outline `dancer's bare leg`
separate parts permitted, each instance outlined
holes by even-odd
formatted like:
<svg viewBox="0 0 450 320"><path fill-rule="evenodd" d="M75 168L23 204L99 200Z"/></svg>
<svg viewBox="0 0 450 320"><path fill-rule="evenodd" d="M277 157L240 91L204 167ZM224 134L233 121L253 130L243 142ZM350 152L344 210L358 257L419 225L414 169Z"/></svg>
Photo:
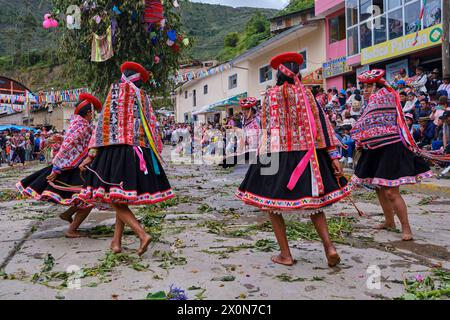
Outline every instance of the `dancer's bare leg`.
<svg viewBox="0 0 450 320"><path fill-rule="evenodd" d="M378 198L384 214L385 220L385 222L375 227L375 229L383 230L396 229L395 219L394 218L395 214L394 209L392 206L391 202L387 196L387 188L382 187L384 188L377 188L376 190Z"/></svg>
<svg viewBox="0 0 450 320"><path fill-rule="evenodd" d="M112 204L112 206L116 211L116 215L119 219L121 221L125 224L129 226L140 239L140 247L136 253L140 256L146 252L151 241L151 237L145 231L141 225L127 205L117 204ZM123 228L120 228L119 224L119 232L123 233ZM120 234L120 239L123 235ZM116 238L116 235L113 237ZM118 233L117 237L119 236Z"/></svg>
<svg viewBox="0 0 450 320"><path fill-rule="evenodd" d="M113 239L110 247L113 253L121 253L122 251L122 236L124 231L125 223L121 220L120 219L118 215L116 214L115 230L114 233Z"/></svg>
<svg viewBox="0 0 450 320"><path fill-rule="evenodd" d="M291 254L286 234L286 226L283 218L281 214L277 214L273 212L269 212L269 215L275 235L281 250L280 255L272 257L272 261L276 263L288 266L292 266L295 262Z"/></svg>
<svg viewBox="0 0 450 320"><path fill-rule="evenodd" d="M325 251L329 266L334 267L340 263L340 257L330 238L325 213L321 212L311 216L311 219L320 238L321 238Z"/></svg>
<svg viewBox="0 0 450 320"><path fill-rule="evenodd" d="M402 239L405 241L409 241L413 240L413 237L411 228L408 217L407 206L400 192L400 187L395 187L393 188L387 188L386 195L388 199L389 199L394 210L401 223L403 236Z"/></svg>
<svg viewBox="0 0 450 320"><path fill-rule="evenodd" d="M71 207L64 212L59 215L59 216L61 219L70 223L72 223L73 219L73 215L77 212L77 208L75 207Z"/></svg>
<svg viewBox="0 0 450 320"><path fill-rule="evenodd" d="M92 208L89 208L85 209L81 209L77 210L77 212L73 220L65 234L66 238L76 238L85 237L86 235L78 231L79 226L82 224L89 215L92 210Z"/></svg>

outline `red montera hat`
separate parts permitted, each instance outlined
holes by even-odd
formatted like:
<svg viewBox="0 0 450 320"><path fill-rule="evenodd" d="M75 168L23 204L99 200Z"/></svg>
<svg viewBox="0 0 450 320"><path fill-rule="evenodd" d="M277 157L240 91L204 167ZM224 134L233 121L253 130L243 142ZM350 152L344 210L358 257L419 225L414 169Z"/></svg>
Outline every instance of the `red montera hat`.
<svg viewBox="0 0 450 320"><path fill-rule="evenodd" d="M78 114L81 109L89 104L92 104L97 112L101 112L102 108L102 105L100 101L94 96L88 93L82 93L81 95L80 93L79 99L80 103L79 104L76 108L74 114Z"/></svg>
<svg viewBox="0 0 450 320"><path fill-rule="evenodd" d="M278 69L279 66L284 63L290 62L294 62L298 64L300 67L304 62L304 58L300 53L294 52L287 52L282 54L281 54L272 58L271 63L270 63L273 69Z"/></svg>
<svg viewBox="0 0 450 320"><path fill-rule="evenodd" d="M383 83L385 82L384 78L385 72L385 70L379 69L374 69L372 70L366 71L362 73L362 74L358 76L358 80L363 83Z"/></svg>
<svg viewBox="0 0 450 320"><path fill-rule="evenodd" d="M239 101L239 105L242 109L246 109L251 108L255 106L256 106L258 100L256 99L258 98L251 97L247 97L249 98L244 98Z"/></svg>
<svg viewBox="0 0 450 320"><path fill-rule="evenodd" d="M125 70L131 70L135 71L141 75L142 77L143 82L146 83L149 79L150 75L148 71L141 65L137 63L133 62L126 62L121 65L121 70L122 74Z"/></svg>

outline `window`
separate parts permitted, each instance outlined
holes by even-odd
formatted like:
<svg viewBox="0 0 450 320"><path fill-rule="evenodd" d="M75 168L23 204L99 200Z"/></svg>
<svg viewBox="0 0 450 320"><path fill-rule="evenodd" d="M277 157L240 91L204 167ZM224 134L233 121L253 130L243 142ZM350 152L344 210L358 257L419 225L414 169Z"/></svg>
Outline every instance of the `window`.
<svg viewBox="0 0 450 320"><path fill-rule="evenodd" d="M363 49L390 40L396 39L432 26L437 24L442 23L442 0L346 0L347 52L349 56L357 54ZM330 35L336 36L336 21L332 26L330 21ZM422 4L425 4L423 21L419 20Z"/></svg>
<svg viewBox="0 0 450 320"><path fill-rule="evenodd" d="M235 74L231 76L229 76L229 90L236 88L237 88L237 80L238 76L239 75Z"/></svg>
<svg viewBox="0 0 450 320"><path fill-rule="evenodd" d="M273 79L273 75L272 68L268 65L259 69L259 82L260 84L264 83Z"/></svg>
<svg viewBox="0 0 450 320"><path fill-rule="evenodd" d="M397 8L402 5L402 0L389 0L387 1L388 5L388 8L389 10Z"/></svg>
<svg viewBox="0 0 450 320"><path fill-rule="evenodd" d="M421 6L420 1L416 1L412 3L405 6L405 34L409 34L414 33L418 30L420 26L419 13L421 9Z"/></svg>
<svg viewBox="0 0 450 320"><path fill-rule="evenodd" d="M359 29L357 25L351 29L348 30L347 37L347 52L349 56L355 55L359 53L359 38L358 33Z"/></svg>
<svg viewBox="0 0 450 320"><path fill-rule="evenodd" d="M368 47L372 46L372 32L370 28L369 27L370 24L366 23L364 23L360 25L360 40L361 50Z"/></svg>
<svg viewBox="0 0 450 320"><path fill-rule="evenodd" d="M385 2L389 2L391 0L373 0L373 4L372 2L373 8L373 15L376 16L385 13Z"/></svg>
<svg viewBox="0 0 450 320"><path fill-rule="evenodd" d="M207 95L208 93L208 85L205 85L204 88L204 95Z"/></svg>
<svg viewBox="0 0 450 320"><path fill-rule="evenodd" d="M442 15L441 0L428 0L425 7L424 20L424 27L427 28L433 26L442 22Z"/></svg>
<svg viewBox="0 0 450 320"><path fill-rule="evenodd" d="M360 5L359 9L360 17L360 22L361 22L365 21L371 17L372 17L372 0L360 0Z"/></svg>
<svg viewBox="0 0 450 320"><path fill-rule="evenodd" d="M386 41L387 41L387 35L386 20L386 16L384 13L384 15L374 18L374 45L382 43Z"/></svg>
<svg viewBox="0 0 450 320"><path fill-rule="evenodd" d="M345 15L341 15L330 19L329 21L330 39L330 43L332 43L344 40L346 36L345 33Z"/></svg>
<svg viewBox="0 0 450 320"><path fill-rule="evenodd" d="M188 91L185 91L185 99L188 99Z"/></svg>
<svg viewBox="0 0 450 320"><path fill-rule="evenodd" d="M196 90L193 90L193 106L196 107L197 105L197 101Z"/></svg>
<svg viewBox="0 0 450 320"><path fill-rule="evenodd" d="M304 58L304 62L302 66L300 66L300 71L305 70L306 70L308 66L307 65L307 61L308 59L307 54L307 50L304 50L299 52L303 57Z"/></svg>
<svg viewBox="0 0 450 320"><path fill-rule="evenodd" d="M277 20L276 23L277 27L281 27L283 24L283 20Z"/></svg>
<svg viewBox="0 0 450 320"><path fill-rule="evenodd" d="M347 0L346 9L347 24L347 28L351 27L357 24L358 22L358 0Z"/></svg>
<svg viewBox="0 0 450 320"><path fill-rule="evenodd" d="M389 13L389 38L390 40L398 38L403 36L403 9L401 8L396 10Z"/></svg>

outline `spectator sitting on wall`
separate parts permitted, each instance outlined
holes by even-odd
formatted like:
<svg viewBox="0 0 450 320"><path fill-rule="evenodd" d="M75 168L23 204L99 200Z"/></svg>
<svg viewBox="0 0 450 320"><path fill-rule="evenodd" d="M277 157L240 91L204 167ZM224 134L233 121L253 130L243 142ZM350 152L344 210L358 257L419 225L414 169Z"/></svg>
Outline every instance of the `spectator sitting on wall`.
<svg viewBox="0 0 450 320"><path fill-rule="evenodd" d="M435 151L439 150L443 147L444 143L443 145L444 126L443 128L444 122L444 116L440 116L438 120L437 125L435 128L435 132L432 143L432 150Z"/></svg>
<svg viewBox="0 0 450 320"><path fill-rule="evenodd" d="M419 92L422 91L426 93L427 93L427 90L426 85L428 81L428 78L424 71L424 68L420 66L416 68L416 79L412 82L410 86L412 87L415 92Z"/></svg>
<svg viewBox="0 0 450 320"><path fill-rule="evenodd" d="M414 130L415 132L414 125L414 115L410 113L406 113L405 116L406 123L408 127L411 134L412 135L414 136Z"/></svg>
<svg viewBox="0 0 450 320"><path fill-rule="evenodd" d="M403 108L403 112L405 113L410 112L414 113L416 108L419 106L419 102L417 98L415 93L411 92L408 95L408 99Z"/></svg>
<svg viewBox="0 0 450 320"><path fill-rule="evenodd" d="M447 97L450 97L450 76L445 76L443 79L443 83L439 86L438 91L446 91L447 93Z"/></svg>
<svg viewBox="0 0 450 320"><path fill-rule="evenodd" d="M428 116L427 118L420 118L419 121L419 130L415 131L414 134L414 138L420 148L430 148L431 143L433 139L435 132L435 126Z"/></svg>
<svg viewBox="0 0 450 320"><path fill-rule="evenodd" d="M430 105L427 98L420 101L420 106L417 111L416 114L416 118L419 118L430 117L432 112Z"/></svg>
<svg viewBox="0 0 450 320"><path fill-rule="evenodd" d="M433 91L437 91L440 86L441 86L442 82L439 78L440 74L439 68L438 70L437 68L433 70L429 76L429 79L427 83L427 88L428 92Z"/></svg>
<svg viewBox="0 0 450 320"><path fill-rule="evenodd" d="M408 83L409 78L407 73L406 69L402 68L403 69L400 69L399 73L395 76L395 80L396 82L400 80L402 80L406 83L404 84Z"/></svg>
<svg viewBox="0 0 450 320"><path fill-rule="evenodd" d="M399 93L401 105L402 105L402 108L404 108L406 104L408 97L407 93L403 91Z"/></svg>
<svg viewBox="0 0 450 320"><path fill-rule="evenodd" d="M446 110L448 110L448 100L446 96L441 96L439 99L439 104L433 109L430 117L436 126L438 125L439 119L443 115Z"/></svg>

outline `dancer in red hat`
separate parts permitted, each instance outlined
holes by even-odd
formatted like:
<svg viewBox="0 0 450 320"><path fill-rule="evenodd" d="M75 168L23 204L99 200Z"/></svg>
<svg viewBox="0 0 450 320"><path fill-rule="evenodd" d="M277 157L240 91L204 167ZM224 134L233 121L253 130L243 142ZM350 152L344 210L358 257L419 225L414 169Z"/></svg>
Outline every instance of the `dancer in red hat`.
<svg viewBox="0 0 450 320"><path fill-rule="evenodd" d="M234 166L238 164L253 164L256 160L260 130L260 122L257 109L258 99L253 97L247 97L249 98L244 98L239 101L239 106L241 107L243 115L242 122L242 129L232 127L234 128L227 129L226 136L226 140L227 144L225 150L225 156L223 166L225 168Z"/></svg>
<svg viewBox="0 0 450 320"><path fill-rule="evenodd" d="M75 109L74 115L72 119L60 149L53 160L53 165L43 169L20 181L16 186L23 195L39 200L56 203L71 207L59 217L71 223L65 235L70 238L76 238L83 235L77 231L81 223L87 218L93 207L76 197L79 191L80 193L83 183L81 172L78 167L88 154L88 148L93 129L91 123L94 111L100 112L102 108L101 102L93 96L85 93L79 95L79 102ZM74 219L71 218L76 213Z"/></svg>
<svg viewBox="0 0 450 320"><path fill-rule="evenodd" d="M284 220L280 212L289 211L303 213L310 216L323 243L329 266L333 267L340 262L340 257L330 239L324 208L348 196L352 188L343 177L343 171L339 162L338 141L331 125L311 93L301 82L299 71L303 61L303 56L295 52L280 55L272 59L271 66L278 71L277 78L277 85L266 93L261 112L261 132L258 149L258 163L251 165L244 180L237 192L237 197L246 203L268 211L281 253L271 259L276 263L293 266L294 261L289 248Z"/></svg>
<svg viewBox="0 0 450 320"><path fill-rule="evenodd" d="M245 98L239 101L239 105L241 106L244 117L243 121L244 141L244 151L246 155L246 160L251 160L255 159L257 152L259 144L260 128L260 119L256 108L258 103L257 99L253 97L248 97L250 98Z"/></svg>
<svg viewBox="0 0 450 320"><path fill-rule="evenodd" d="M175 197L161 164L162 160L157 145L156 119L150 101L141 86L149 80L149 72L142 66L133 62L126 62L121 66L122 75L121 82L112 84L102 112L99 117L96 128L91 140L89 155L79 168L86 171L86 181L79 197L90 203L108 203L116 210L116 221L114 237L111 246L113 252L118 253L122 251L121 241L125 225L129 226L140 238L140 246L137 252L140 256L145 253L152 239L145 231L129 208L130 205L155 204Z"/></svg>
<svg viewBox="0 0 450 320"><path fill-rule="evenodd" d="M385 217L385 222L378 229L396 229L394 216L397 215L401 223L403 234L403 240L408 241L413 239L412 232L408 219L407 208L406 204L400 193L400 185L415 184L434 175L422 157L437 160L444 160L444 156L434 155L429 152L421 150L416 144L406 123L398 93L390 87L384 78L385 70L376 69L364 73L358 77L360 82L365 84L366 94L371 96L363 114L351 131L352 138L356 141L358 149L362 149L362 154L358 162L352 182L358 185L371 185L376 187L377 194Z"/></svg>

